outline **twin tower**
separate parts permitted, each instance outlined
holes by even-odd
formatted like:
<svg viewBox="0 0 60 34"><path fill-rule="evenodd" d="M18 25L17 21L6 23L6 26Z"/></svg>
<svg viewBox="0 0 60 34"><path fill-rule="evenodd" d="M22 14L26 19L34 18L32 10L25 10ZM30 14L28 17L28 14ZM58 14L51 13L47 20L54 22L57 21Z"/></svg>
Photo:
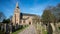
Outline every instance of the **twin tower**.
<svg viewBox="0 0 60 34"><path fill-rule="evenodd" d="M16 9L15 7L13 18L12 16L12 21L13 25L14 25L18 24L19 26L20 20L20 10L18 5L18 1L16 4Z"/></svg>

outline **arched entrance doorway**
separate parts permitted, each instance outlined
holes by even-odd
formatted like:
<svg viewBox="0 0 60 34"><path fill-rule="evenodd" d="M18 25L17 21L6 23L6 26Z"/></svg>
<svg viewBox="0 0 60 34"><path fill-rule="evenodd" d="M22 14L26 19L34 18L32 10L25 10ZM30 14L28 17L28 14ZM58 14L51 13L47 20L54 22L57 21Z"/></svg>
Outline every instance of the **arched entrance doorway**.
<svg viewBox="0 0 60 34"><path fill-rule="evenodd" d="M31 22L29 22L29 25L31 25Z"/></svg>

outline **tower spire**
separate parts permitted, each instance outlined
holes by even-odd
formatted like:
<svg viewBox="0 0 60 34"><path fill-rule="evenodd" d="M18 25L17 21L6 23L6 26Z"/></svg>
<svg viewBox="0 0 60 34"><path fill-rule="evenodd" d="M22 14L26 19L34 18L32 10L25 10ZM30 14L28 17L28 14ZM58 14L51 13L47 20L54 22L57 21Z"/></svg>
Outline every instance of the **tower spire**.
<svg viewBox="0 0 60 34"><path fill-rule="evenodd" d="M18 24L19 26L20 20L20 10L18 5L18 1L16 4L16 9L15 7L13 18L12 17L13 21L12 20L13 24L14 25Z"/></svg>
<svg viewBox="0 0 60 34"><path fill-rule="evenodd" d="M16 4L16 7L18 7L18 1Z"/></svg>

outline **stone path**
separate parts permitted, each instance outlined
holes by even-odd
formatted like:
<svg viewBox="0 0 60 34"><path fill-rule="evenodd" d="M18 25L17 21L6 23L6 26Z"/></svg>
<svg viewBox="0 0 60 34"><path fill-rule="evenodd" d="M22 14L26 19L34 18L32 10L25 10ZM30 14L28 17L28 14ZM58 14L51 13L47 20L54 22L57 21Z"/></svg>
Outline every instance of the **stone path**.
<svg viewBox="0 0 60 34"><path fill-rule="evenodd" d="M34 26L32 25L31 25L24 30L23 31L18 33L19 34L36 34L36 30Z"/></svg>

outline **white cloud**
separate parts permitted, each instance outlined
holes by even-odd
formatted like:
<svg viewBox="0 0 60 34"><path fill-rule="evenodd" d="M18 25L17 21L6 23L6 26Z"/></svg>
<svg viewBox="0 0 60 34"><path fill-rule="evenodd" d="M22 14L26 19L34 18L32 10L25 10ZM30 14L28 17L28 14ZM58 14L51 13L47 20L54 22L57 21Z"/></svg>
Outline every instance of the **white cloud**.
<svg viewBox="0 0 60 34"><path fill-rule="evenodd" d="M40 8L29 8L32 10L40 10Z"/></svg>
<svg viewBox="0 0 60 34"><path fill-rule="evenodd" d="M30 8L30 10L35 11L35 12L40 11L41 8L39 7L34 7Z"/></svg>

